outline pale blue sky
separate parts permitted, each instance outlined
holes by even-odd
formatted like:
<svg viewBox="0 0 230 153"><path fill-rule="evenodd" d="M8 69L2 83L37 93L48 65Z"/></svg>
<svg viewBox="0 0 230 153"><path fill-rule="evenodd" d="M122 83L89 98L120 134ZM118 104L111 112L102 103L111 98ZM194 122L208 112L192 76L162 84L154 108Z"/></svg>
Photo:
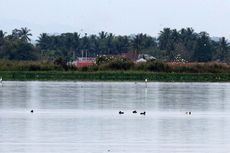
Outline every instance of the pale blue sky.
<svg viewBox="0 0 230 153"><path fill-rule="evenodd" d="M35 36L43 32L53 33L72 32L74 31L84 33L97 33L102 30L122 35L127 34L133 34L143 32L156 37L160 30L165 27L175 28L179 29L183 27L193 27L197 32L204 31L209 32L211 36L225 36L230 39L230 23L229 19L230 15L230 0L0 0L0 29L9 32L14 28L26 27L30 28Z"/></svg>

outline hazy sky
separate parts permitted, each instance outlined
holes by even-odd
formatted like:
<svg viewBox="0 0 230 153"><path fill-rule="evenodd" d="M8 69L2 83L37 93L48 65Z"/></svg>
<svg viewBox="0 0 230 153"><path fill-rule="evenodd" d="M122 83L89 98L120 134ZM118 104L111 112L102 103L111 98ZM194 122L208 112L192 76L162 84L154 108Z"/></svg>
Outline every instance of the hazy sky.
<svg viewBox="0 0 230 153"><path fill-rule="evenodd" d="M209 32L211 36L225 36L230 39L230 0L0 0L0 29L9 32L14 28L26 27L30 28L35 36L43 32L53 33L72 32L74 31L84 33L97 33L102 30L122 35L127 34L133 34L142 32L156 37L160 30L165 27L175 28L179 29L183 27L193 27L197 32L204 31Z"/></svg>

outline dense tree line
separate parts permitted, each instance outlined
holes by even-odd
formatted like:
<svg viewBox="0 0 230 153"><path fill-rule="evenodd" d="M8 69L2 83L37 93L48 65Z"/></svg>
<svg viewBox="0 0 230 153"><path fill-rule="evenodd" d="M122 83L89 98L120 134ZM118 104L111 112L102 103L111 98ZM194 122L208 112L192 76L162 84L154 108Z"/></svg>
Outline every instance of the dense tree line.
<svg viewBox="0 0 230 153"><path fill-rule="evenodd" d="M116 36L111 33L101 31L98 35L89 35L85 34L82 38L79 33L66 33L59 35L50 35L45 33L41 34L38 41L37 46L43 53L45 55L52 53L53 57L60 56L66 57L70 60L80 56L91 56L95 57L101 55L117 55L131 51L141 51L145 49L151 49L158 46L155 39L145 34L140 34L133 36Z"/></svg>
<svg viewBox="0 0 230 153"><path fill-rule="evenodd" d="M18 60L37 60L39 56L39 52L36 48L35 46L30 43L30 38L28 37L32 36L29 29L25 28L20 28L22 29L14 29L12 32L12 34L8 35L0 29L0 57L1 59Z"/></svg>
<svg viewBox="0 0 230 153"><path fill-rule="evenodd" d="M124 36L117 36L113 34L102 31L97 35L90 35L86 34L82 36L78 33L64 33L56 35L45 33L40 34L36 44L32 44L30 40L31 35L29 28L23 28L19 29L14 29L10 35L1 30L0 31L0 59L19 60L54 60L61 57L68 61L76 59L76 57L87 56L95 57L102 55L118 55L129 52L137 53L147 53L154 56L159 59L167 61L174 61L179 59L183 59L183 61L194 62L206 62L211 61L230 62L230 53L229 55L230 48L228 42L224 37L217 41L212 40L208 33L204 32L197 33L191 28L184 28L180 30L165 28L160 32L158 37L153 37L142 33L134 35Z"/></svg>

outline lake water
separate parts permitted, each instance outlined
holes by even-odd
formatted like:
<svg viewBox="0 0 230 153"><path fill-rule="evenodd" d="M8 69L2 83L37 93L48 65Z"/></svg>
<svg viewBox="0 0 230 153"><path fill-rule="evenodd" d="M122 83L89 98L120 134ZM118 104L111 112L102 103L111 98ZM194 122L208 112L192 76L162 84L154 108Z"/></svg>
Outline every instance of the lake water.
<svg viewBox="0 0 230 153"><path fill-rule="evenodd" d="M124 82L120 83L104 82L4 82L4 86L0 88L0 153L105 153L109 152L114 153L185 153L228 153L230 150L230 83L148 83L148 88L145 88L145 83ZM125 111L124 115L117 114L120 110ZM139 113L145 111L147 116L141 116ZM191 111L193 115L185 115L186 111ZM138 114L132 114L132 110L137 110ZM29 113L32 108L34 113Z"/></svg>

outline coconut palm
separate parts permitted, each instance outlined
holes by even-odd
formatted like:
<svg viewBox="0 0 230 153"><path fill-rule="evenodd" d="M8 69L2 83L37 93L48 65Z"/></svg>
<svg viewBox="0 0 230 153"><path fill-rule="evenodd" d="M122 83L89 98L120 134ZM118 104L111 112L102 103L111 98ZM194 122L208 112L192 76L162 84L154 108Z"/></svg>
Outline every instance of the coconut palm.
<svg viewBox="0 0 230 153"><path fill-rule="evenodd" d="M160 31L160 34L158 38L159 44L160 49L163 50L171 50L171 44L170 46L171 42L171 36L172 30L169 28L164 28L163 31Z"/></svg>
<svg viewBox="0 0 230 153"><path fill-rule="evenodd" d="M4 45L5 39L5 35L6 33L1 30L0 31L0 52L2 52L2 49ZM0 56L1 56L1 55L0 54Z"/></svg>
<svg viewBox="0 0 230 153"><path fill-rule="evenodd" d="M219 44L218 47L219 52L220 56L220 61L224 61L224 59L227 53L229 46L229 44L225 37L224 37L220 38L220 39L218 43Z"/></svg>
<svg viewBox="0 0 230 153"><path fill-rule="evenodd" d="M0 39L4 39L6 32L3 32L1 29L0 31Z"/></svg>
<svg viewBox="0 0 230 153"><path fill-rule="evenodd" d="M39 35L41 36L38 37L37 43L38 41L37 45L41 50L45 50L49 49L49 46L48 46L50 42L49 39L50 41L49 36L47 33L43 33Z"/></svg>
<svg viewBox="0 0 230 153"><path fill-rule="evenodd" d="M28 37L33 35L29 32L32 31L26 27L24 27L19 30L20 38L22 41L27 42L31 41L32 40Z"/></svg>
<svg viewBox="0 0 230 153"><path fill-rule="evenodd" d="M3 32L1 29L0 32L0 45L1 47L4 41L6 32Z"/></svg>
<svg viewBox="0 0 230 153"><path fill-rule="evenodd" d="M201 62L207 62L212 60L212 44L208 33L204 32L200 32L202 33L199 33L199 37L197 39L196 45L194 50L193 59L194 61Z"/></svg>

